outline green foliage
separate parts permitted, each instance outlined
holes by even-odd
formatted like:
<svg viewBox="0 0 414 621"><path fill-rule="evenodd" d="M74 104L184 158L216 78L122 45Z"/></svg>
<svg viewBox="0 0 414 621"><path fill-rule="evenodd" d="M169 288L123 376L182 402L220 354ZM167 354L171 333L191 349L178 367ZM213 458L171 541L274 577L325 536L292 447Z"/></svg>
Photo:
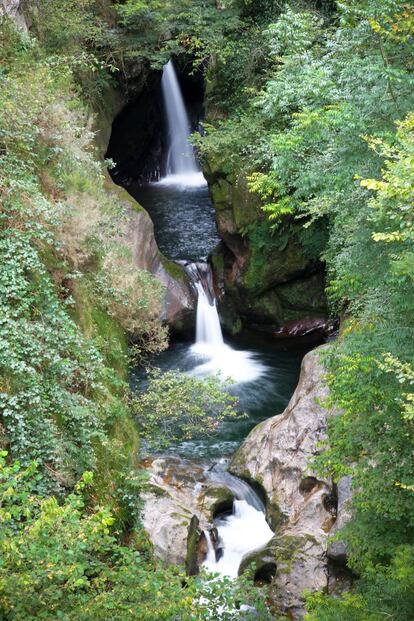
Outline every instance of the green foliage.
<svg viewBox="0 0 414 621"><path fill-rule="evenodd" d="M201 65L226 43L224 35L238 28L240 24L236 13L230 6L218 11L215 0L178 0L172 1L129 0L117 3L117 10L126 35L123 41L125 57L130 60L146 59L155 67L161 68L171 55L186 55L191 58L196 67Z"/></svg>
<svg viewBox="0 0 414 621"><path fill-rule="evenodd" d="M105 507L95 507L92 511L88 510L83 496L93 481L93 473L85 473L73 492L60 505L55 497L44 499L37 494L40 477L34 463L24 470L17 462L6 466L3 452L0 459L0 616L6 621L57 620L76 621L96 621L115 617L120 620L153 621L165 619L178 619L188 621L193 619L212 620L219 617L226 621L241 617L237 607L242 593L244 601L249 601L250 595L246 586L231 585L230 581L202 584L199 580L187 579L180 569L159 567L148 560L148 549L136 538L139 548L120 546L113 533L114 518ZM264 604L256 597L254 619L268 619ZM242 618L251 619L253 615L245 614ZM224 606L225 612L218 612Z"/></svg>
<svg viewBox="0 0 414 621"><path fill-rule="evenodd" d="M340 535L348 544L350 564L362 576L356 593L337 600L316 595L310 602L309 619L409 619L413 617L411 560L414 536L413 401L414 346L413 335L414 285L413 205L414 201L412 44L414 31L412 6L402 0L367 0L361 3L351 0L337 3L337 15L330 21L323 12L307 10L304 3L292 2L273 23L267 23L261 34L266 55L254 89L245 80L237 91L251 95L244 103L228 111L229 118L214 120L201 147L204 157L231 178L242 170L249 180L249 189L258 195L273 235L260 224L248 230L250 246L256 251L253 274L259 274L272 243L275 248L293 237L308 245L310 252L326 261L331 310L346 317L340 337L324 357L330 391L329 406L341 412L329 422L329 446L317 460L323 473L337 479L351 473L354 481L353 519Z"/></svg>
<svg viewBox="0 0 414 621"><path fill-rule="evenodd" d="M0 419L2 443L25 465L37 460L44 476L40 482L43 492L63 492L72 485L85 469L95 469L103 474L94 481L96 495L112 504L117 519L125 525L135 518L136 499L132 500L136 482L129 474L137 452L138 437L127 407L125 336L120 326L134 334L141 350L157 351L165 346L166 334L158 320L161 289L150 275L135 269L126 239L125 216L115 197L106 192L101 166L95 158L92 133L87 129L87 112L77 93L74 70L58 62L50 62L36 42L18 33L9 20L3 19L0 26L2 67L0 78L0 251L2 267L0 278Z"/></svg>
<svg viewBox="0 0 414 621"><path fill-rule="evenodd" d="M227 418L237 416L234 406L237 399L226 392L218 378L212 377L203 380L175 371L162 372L157 369L150 371L147 390L134 399L133 407L139 426L140 432L152 448L164 448L173 442L192 439L215 431L221 421Z"/></svg>
<svg viewBox="0 0 414 621"><path fill-rule="evenodd" d="M414 613L414 575L413 570L414 550L413 546L399 546L397 549L390 565L370 569L365 578L361 580L356 593L347 593L340 599L325 596L319 593L311 595L307 600L309 613L305 616L305 621L381 621L385 618L397 621L411 621Z"/></svg>

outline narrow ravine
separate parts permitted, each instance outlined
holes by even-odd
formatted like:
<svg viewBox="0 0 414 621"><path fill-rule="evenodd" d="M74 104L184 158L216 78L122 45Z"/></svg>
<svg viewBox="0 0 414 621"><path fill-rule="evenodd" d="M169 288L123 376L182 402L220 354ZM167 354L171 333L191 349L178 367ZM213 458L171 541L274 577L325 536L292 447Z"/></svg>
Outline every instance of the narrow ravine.
<svg viewBox="0 0 414 621"><path fill-rule="evenodd" d="M135 187L134 194L153 217L158 245L167 257L183 263L197 295L196 330L194 343L173 342L168 351L158 357L155 364L163 370L176 369L201 377L212 375L231 381L230 391L239 398L241 412L245 411L247 416L221 425L220 429L207 440L191 440L172 447L174 452L185 457L217 459L231 455L253 426L260 420L284 408L295 387L303 351L278 351L264 344L226 340L222 332L213 282L213 274L207 258L218 241L212 205L209 196L207 183L201 171L189 140L191 129L173 62L171 60L164 68L162 86L168 131L168 152L166 160L166 175L158 181ZM248 553L263 546L274 536L266 520L264 503L248 484L220 469L214 474L218 484L229 489L233 496L232 509L218 514L214 520L215 532L214 543L210 530L203 531L207 546L207 553L204 565L207 570L234 578L237 576L241 560ZM142 370L137 369L135 375L141 378Z"/></svg>

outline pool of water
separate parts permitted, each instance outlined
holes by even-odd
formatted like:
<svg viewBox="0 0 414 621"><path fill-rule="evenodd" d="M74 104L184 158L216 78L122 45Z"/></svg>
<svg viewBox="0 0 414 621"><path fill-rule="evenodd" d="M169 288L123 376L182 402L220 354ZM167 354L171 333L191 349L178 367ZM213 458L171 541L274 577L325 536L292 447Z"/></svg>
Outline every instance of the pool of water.
<svg viewBox="0 0 414 621"><path fill-rule="evenodd" d="M309 349L296 346L296 349L281 349L265 343L256 336L249 336L225 341L236 352L248 352L253 360L262 367L261 376L252 381L244 381L232 384L227 390L239 399L237 410L241 415L223 422L218 430L207 437L184 442L171 446L171 451L184 457L209 458L216 458L233 454L252 428L260 422L270 417L281 413L285 408L298 382L302 358ZM178 341L172 343L168 350L159 355L154 361L154 365L163 370L177 369L183 372L191 373L205 363L204 358L196 353L191 343ZM135 390L144 390L146 385L144 370L137 368L132 371L131 382Z"/></svg>
<svg viewBox="0 0 414 621"><path fill-rule="evenodd" d="M161 251L164 255L173 260L205 261L208 255L219 242L219 238L217 234L214 209L209 194L208 187L200 173L198 178L193 185L180 184L179 178L176 183L167 183L149 184L144 186L134 185L129 186L128 190L134 197L149 213L154 223L155 237Z"/></svg>
<svg viewBox="0 0 414 621"><path fill-rule="evenodd" d="M233 376L234 382L226 389L238 398L238 417L223 422L217 431L206 437L183 442L170 447L169 451L184 457L213 459L232 455L253 427L260 422L283 411L287 404L297 384L302 359L309 347L297 345L290 349L267 341L265 336L255 333L240 337L226 340L224 344L200 344L196 346L188 342L173 341L168 349L153 361L153 365L165 371L175 369L198 376L209 375L220 372L222 377ZM218 242L214 212L206 183L200 172L181 179L177 176L171 176L159 183L127 188L149 213L154 223L155 236L161 251L172 260L203 261ZM142 368L134 368L131 375L131 384L136 391L145 390L146 378Z"/></svg>

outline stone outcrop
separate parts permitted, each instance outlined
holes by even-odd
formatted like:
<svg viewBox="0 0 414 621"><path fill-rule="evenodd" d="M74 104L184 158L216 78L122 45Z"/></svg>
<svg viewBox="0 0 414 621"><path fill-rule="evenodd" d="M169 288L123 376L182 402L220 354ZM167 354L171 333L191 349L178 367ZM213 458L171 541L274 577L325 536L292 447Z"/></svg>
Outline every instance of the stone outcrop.
<svg viewBox="0 0 414 621"><path fill-rule="evenodd" d="M233 495L226 487L221 485L210 473L206 465L188 460L171 457L160 457L146 459L143 464L149 475L147 490L142 496L143 504L142 521L153 547L156 557L169 564L184 564L187 560L187 567L192 573L196 573L196 567L204 560L201 549L193 549L199 542L199 534L205 529L209 529L216 509L226 503L231 506Z"/></svg>
<svg viewBox="0 0 414 621"><path fill-rule="evenodd" d="M218 231L223 243L213 252L212 258L216 279L226 299L222 312L230 330L235 321L235 314L246 324L265 323L279 326L286 322L303 318L326 316L326 301L324 291L324 270L319 261L312 256L289 229L289 234L281 227L282 232L271 235L260 208L259 198L250 192L243 174L236 177L223 171L223 163L210 160L205 163L205 174L208 180L217 220ZM233 313L227 308L231 302Z"/></svg>
<svg viewBox="0 0 414 621"><path fill-rule="evenodd" d="M231 462L230 471L241 477L258 482L264 487L270 501L269 514L275 530L274 549L274 559L277 569L271 588L273 601L282 612L301 618L303 611L302 593L306 590L326 590L328 586L328 562L327 555L328 537L332 533L336 518L336 500L335 493L329 481L319 479L312 470L311 459L321 451L320 444L326 440L327 419L332 413L324 408L322 404L329 392L323 380L323 369L319 359L321 347L304 356L300 379L296 390L283 414L270 418L253 429ZM342 526L346 516L340 515L343 508L339 507L339 517Z"/></svg>
<svg viewBox="0 0 414 621"><path fill-rule="evenodd" d="M5 14L9 16L15 23L17 27L21 30L26 33L28 32L28 26L23 11L23 0L0 0L0 17Z"/></svg>

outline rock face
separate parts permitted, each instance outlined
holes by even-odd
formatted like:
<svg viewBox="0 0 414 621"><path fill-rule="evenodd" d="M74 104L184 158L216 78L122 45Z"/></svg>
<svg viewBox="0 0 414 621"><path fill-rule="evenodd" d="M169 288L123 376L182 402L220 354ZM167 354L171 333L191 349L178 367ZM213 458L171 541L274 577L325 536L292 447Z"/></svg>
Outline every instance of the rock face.
<svg viewBox="0 0 414 621"><path fill-rule="evenodd" d="M154 234L154 228L151 218L144 208L136 202L130 194L120 186L114 183L108 174L107 179L108 192L114 193L123 206L125 213L127 230L135 265L139 268L151 272L165 287L165 294L161 319L177 332L187 332L193 329L195 321L195 311L196 301L187 275L183 267L165 258L159 251ZM105 104L99 112L90 122L95 132L98 152L104 159L111 133L112 121L126 105L126 100L119 91L108 88L105 94Z"/></svg>
<svg viewBox="0 0 414 621"><path fill-rule="evenodd" d="M28 33L28 26L25 17L23 13L23 4L22 0L0 0L0 15L5 14L9 16L15 23L18 28L24 32Z"/></svg>
<svg viewBox="0 0 414 621"><path fill-rule="evenodd" d="M144 506L142 517L143 524L154 547L154 553L160 559L169 564L184 564L191 557L198 556L198 564L205 559L200 557L201 549L189 553L188 545L193 538L193 545L199 545L198 536L193 535L196 528L199 534L202 530L211 528L211 522L216 508L224 503L231 504L233 497L229 490L217 483L203 464L173 457L160 457L145 460L143 464L150 477L147 491L142 496ZM192 573L196 573L193 564Z"/></svg>
<svg viewBox="0 0 414 621"><path fill-rule="evenodd" d="M320 347L305 356L297 389L284 413L267 420L254 428L234 457L229 470L240 477L260 482L267 493L270 503L269 513L275 529L274 558L277 570L271 586L272 598L279 610L299 619L303 613L303 603L301 597L304 590L323 590L328 588L327 540L336 520L336 498L329 481L319 480L311 468L311 459L320 451L319 443L326 439L327 418L331 413L320 404L329 392L323 381L323 369L319 360Z"/></svg>
<svg viewBox="0 0 414 621"><path fill-rule="evenodd" d="M161 319L166 322L177 331L184 332L193 326L196 300L185 271L180 265L166 259L160 252L155 240L153 223L148 213L125 192L125 201L133 204L129 210L128 229L135 266L150 272L165 286L165 295Z"/></svg>
<svg viewBox="0 0 414 621"><path fill-rule="evenodd" d="M215 209L219 235L223 241L212 256L216 279L227 298L227 306L231 300L233 314L224 307L223 313L229 324L234 322L234 311L246 324L267 323L278 326L286 322L303 318L326 316L326 301L324 293L324 275L323 268L316 258L316 254L309 251L292 232L294 226L281 227L281 231L272 235L260 209L258 197L248 191L246 179L241 175L236 177L224 171L225 163L210 160L205 164L205 174L208 180ZM309 230L309 235L323 236L323 231Z"/></svg>
<svg viewBox="0 0 414 621"><path fill-rule="evenodd" d="M351 507L352 495L352 481L350 476L345 476L337 483L337 510L338 516L331 534L338 533L352 517ZM338 540L331 543L328 548L328 557L334 561L342 565L346 565L347 555L347 551L345 542Z"/></svg>

